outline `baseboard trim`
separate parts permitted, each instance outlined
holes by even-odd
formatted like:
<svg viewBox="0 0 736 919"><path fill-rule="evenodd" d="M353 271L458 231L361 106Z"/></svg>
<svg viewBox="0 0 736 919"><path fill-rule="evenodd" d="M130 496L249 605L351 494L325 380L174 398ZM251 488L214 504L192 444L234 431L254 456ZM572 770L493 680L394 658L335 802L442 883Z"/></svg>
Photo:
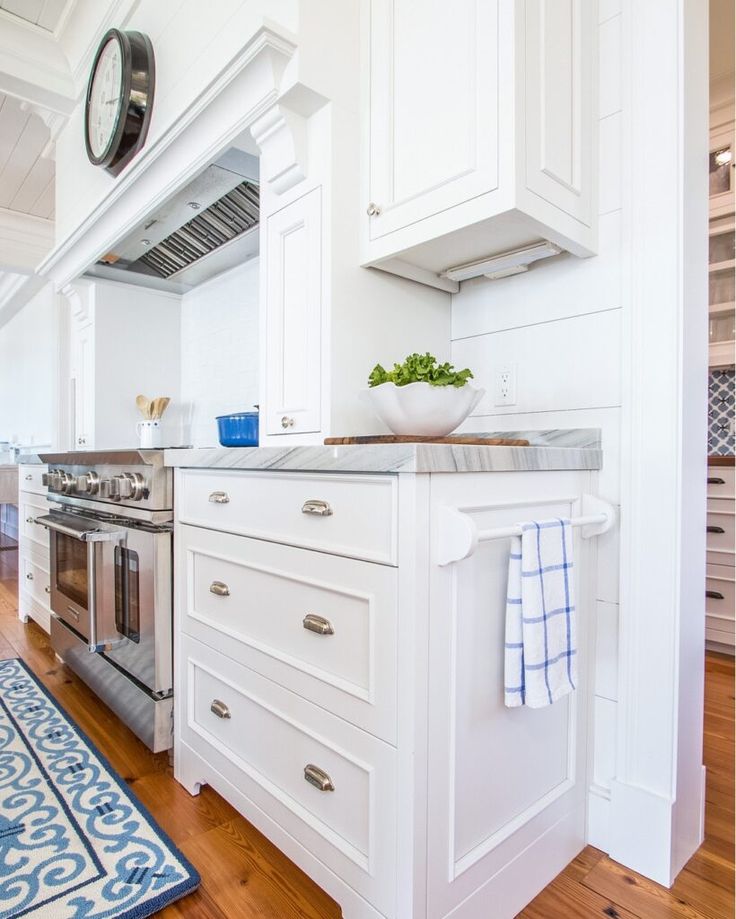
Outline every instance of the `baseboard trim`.
<svg viewBox="0 0 736 919"><path fill-rule="evenodd" d="M588 796L586 839L588 844L608 853L610 841L610 831L609 827L611 803L610 789L594 784L589 787Z"/></svg>

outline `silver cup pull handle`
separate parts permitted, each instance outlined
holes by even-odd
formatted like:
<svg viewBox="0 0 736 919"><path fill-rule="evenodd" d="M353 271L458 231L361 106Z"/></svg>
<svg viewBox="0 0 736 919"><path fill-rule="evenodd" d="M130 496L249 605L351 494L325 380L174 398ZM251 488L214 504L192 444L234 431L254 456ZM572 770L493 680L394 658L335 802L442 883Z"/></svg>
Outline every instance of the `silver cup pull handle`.
<svg viewBox="0 0 736 919"><path fill-rule="evenodd" d="M334 791L335 787L329 775L324 770L313 764L307 764L304 768L304 776L305 780L321 791Z"/></svg>
<svg viewBox="0 0 736 919"><path fill-rule="evenodd" d="M302 513L317 516L331 516L333 511L329 503L323 500L317 499L309 499L302 505Z"/></svg>
<svg viewBox="0 0 736 919"><path fill-rule="evenodd" d="M303 620L303 627L306 629L321 635L330 635L334 634L334 629L329 620L319 615L310 613L305 616Z"/></svg>
<svg viewBox="0 0 736 919"><path fill-rule="evenodd" d="M209 589L211 593L217 596L224 597L230 596L230 590L228 586L224 582L218 581L213 581L210 586Z"/></svg>
<svg viewBox="0 0 736 919"><path fill-rule="evenodd" d="M212 701L210 708L211 712L219 718L226 720L231 718L230 710L226 704L219 700L216 699Z"/></svg>
<svg viewBox="0 0 736 919"><path fill-rule="evenodd" d="M226 492L220 491L215 491L210 494L208 499L210 503L219 504L227 504L230 500L229 496Z"/></svg>

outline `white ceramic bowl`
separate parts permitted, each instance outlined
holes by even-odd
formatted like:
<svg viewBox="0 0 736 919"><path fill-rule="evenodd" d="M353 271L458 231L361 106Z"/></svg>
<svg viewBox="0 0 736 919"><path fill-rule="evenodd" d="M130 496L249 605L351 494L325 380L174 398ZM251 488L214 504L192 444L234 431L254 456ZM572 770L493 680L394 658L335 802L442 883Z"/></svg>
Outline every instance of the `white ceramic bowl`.
<svg viewBox="0 0 736 919"><path fill-rule="evenodd" d="M425 436L446 436L456 429L474 409L484 394L484 390L476 388L466 383L463 387L443 386L433 386L425 382L418 382L399 387L389 382L363 391L361 395L379 417L395 434Z"/></svg>

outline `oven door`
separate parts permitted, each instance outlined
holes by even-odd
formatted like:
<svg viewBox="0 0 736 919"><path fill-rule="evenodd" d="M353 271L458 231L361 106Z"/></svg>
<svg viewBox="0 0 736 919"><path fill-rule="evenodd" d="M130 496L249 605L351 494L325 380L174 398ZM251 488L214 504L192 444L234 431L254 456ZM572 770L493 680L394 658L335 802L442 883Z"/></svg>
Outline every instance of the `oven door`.
<svg viewBox="0 0 736 919"><path fill-rule="evenodd" d="M80 515L54 511L36 520L50 532L51 608L55 616L66 623L86 641L90 652L100 653L152 694L166 695L172 689L172 528L133 521L109 523Z"/></svg>

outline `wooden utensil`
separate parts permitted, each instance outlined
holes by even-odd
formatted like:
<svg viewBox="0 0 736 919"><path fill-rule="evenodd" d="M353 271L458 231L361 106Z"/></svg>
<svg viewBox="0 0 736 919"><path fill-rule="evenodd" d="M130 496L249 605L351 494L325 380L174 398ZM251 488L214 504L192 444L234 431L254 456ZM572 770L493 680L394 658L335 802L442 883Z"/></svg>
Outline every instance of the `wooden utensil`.
<svg viewBox="0 0 736 919"><path fill-rule="evenodd" d="M152 418L156 419L160 419L171 401L169 397L157 397L153 400L152 407Z"/></svg>
<svg viewBox="0 0 736 919"><path fill-rule="evenodd" d="M145 419L150 419L151 402L145 395L138 395L136 398L136 405Z"/></svg>

